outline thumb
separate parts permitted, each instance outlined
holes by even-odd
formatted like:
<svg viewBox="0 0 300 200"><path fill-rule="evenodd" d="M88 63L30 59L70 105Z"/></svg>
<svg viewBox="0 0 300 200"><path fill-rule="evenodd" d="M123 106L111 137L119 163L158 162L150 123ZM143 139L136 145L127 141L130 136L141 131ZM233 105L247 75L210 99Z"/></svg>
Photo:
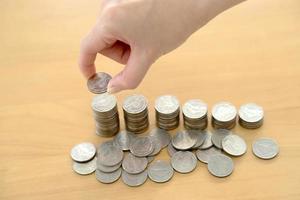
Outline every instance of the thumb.
<svg viewBox="0 0 300 200"><path fill-rule="evenodd" d="M127 64L124 69L111 79L108 85L108 92L111 93L116 93L122 90L130 89L134 89L140 84L149 68L154 61L155 60L150 54L150 53L140 49L134 48L136 49L132 49L130 56L128 60Z"/></svg>

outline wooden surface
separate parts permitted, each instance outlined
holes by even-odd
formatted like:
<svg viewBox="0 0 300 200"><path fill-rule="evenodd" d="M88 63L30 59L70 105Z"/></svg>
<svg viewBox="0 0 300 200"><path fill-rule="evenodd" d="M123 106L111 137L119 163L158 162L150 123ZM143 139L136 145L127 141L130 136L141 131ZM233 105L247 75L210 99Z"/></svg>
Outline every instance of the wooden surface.
<svg viewBox="0 0 300 200"><path fill-rule="evenodd" d="M148 98L152 127L154 123L153 103L156 97L163 94L172 94L177 96L182 103L189 98L200 98L207 102L210 107L219 100L228 100L237 106L247 102L256 102L265 108L265 125L257 130L245 130L238 126L233 130L247 140L248 150L247 155L234 159L235 167L233 175L221 180L210 175L205 165L199 162L196 171L185 175L176 173L170 182L163 184L156 184L148 180L143 186L136 188L127 187L120 179L115 184L107 185L99 183L94 176L79 176L72 171L69 153L73 145L85 141L89 141L98 144L106 139L94 135L94 125L90 106L92 94L87 91L86 84L77 67L77 62L80 39L94 23L101 3L97 0L64 0L60 1L42 0L1 0L0 5L0 89L1 93L0 104L0 199L122 199L126 200L171 199L300 199L300 36L300 0L255 0L249 1L222 14L196 33L182 46L155 63L138 89L118 94L119 108L125 96L132 93L141 93ZM251 144L254 139L262 136L271 137L277 140L280 146L280 155L271 161L258 160L251 154ZM100 56L97 62L98 70L116 74L123 66ZM169 160L166 149L157 158Z"/></svg>

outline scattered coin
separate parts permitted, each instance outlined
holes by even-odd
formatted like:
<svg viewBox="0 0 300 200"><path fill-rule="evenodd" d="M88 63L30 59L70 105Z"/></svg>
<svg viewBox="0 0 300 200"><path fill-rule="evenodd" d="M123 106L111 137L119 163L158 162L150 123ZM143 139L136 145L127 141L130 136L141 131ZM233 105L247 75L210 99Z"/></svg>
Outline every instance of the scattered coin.
<svg viewBox="0 0 300 200"><path fill-rule="evenodd" d="M130 153L128 153L124 158L122 164L122 168L127 172L131 174L136 174L140 173L146 169L148 162L147 158L143 157L137 157Z"/></svg>
<svg viewBox="0 0 300 200"><path fill-rule="evenodd" d="M225 177L230 175L233 171L234 166L233 162L231 158L225 155L221 154L213 154L215 155L211 155L208 160L208 171L213 175L217 177Z"/></svg>
<svg viewBox="0 0 300 200"><path fill-rule="evenodd" d="M122 170L122 181L127 185L133 187L139 186L143 184L145 182L146 182L148 176L147 174L147 170L144 171L138 174L130 174L128 173L124 170Z"/></svg>
<svg viewBox="0 0 300 200"><path fill-rule="evenodd" d="M197 138L193 131L182 130L184 131L178 131L174 137L173 137L171 141L173 146L174 147L179 150L186 150L191 148L196 144L197 140Z"/></svg>
<svg viewBox="0 0 300 200"><path fill-rule="evenodd" d="M279 152L279 148L275 140L274 140L270 138L261 138L254 141L254 142L252 146L252 150L255 156L262 159L271 159L275 157Z"/></svg>
<svg viewBox="0 0 300 200"><path fill-rule="evenodd" d="M226 129L217 129L213 131L212 138L211 137L212 142L217 148L222 149L222 142L223 138L224 138L228 135L232 134L232 132Z"/></svg>
<svg viewBox="0 0 300 200"><path fill-rule="evenodd" d="M109 166L114 166L121 162L123 158L123 151L118 147L113 145L113 142L109 141L101 144L98 150L98 156L99 161L102 165Z"/></svg>
<svg viewBox="0 0 300 200"><path fill-rule="evenodd" d="M168 153L171 158L173 155L174 154L178 151L173 147L172 143L169 143L168 147L167 148Z"/></svg>
<svg viewBox="0 0 300 200"><path fill-rule="evenodd" d="M96 153L96 149L95 147L92 143L84 142L85 143L81 143L74 146L71 151L71 157L74 161L79 162L86 162L90 160L94 157Z"/></svg>
<svg viewBox="0 0 300 200"><path fill-rule="evenodd" d="M155 156L147 156L148 164L152 162L155 158Z"/></svg>
<svg viewBox="0 0 300 200"><path fill-rule="evenodd" d="M206 138L205 132L200 130L189 130L192 131L193 135L194 133L196 138L196 143L194 144L192 148L198 148L202 145Z"/></svg>
<svg viewBox="0 0 300 200"><path fill-rule="evenodd" d="M148 175L151 180L155 182L161 183L166 182L171 179L174 173L173 169L169 163L165 161L159 160L157 160L149 166L148 171Z"/></svg>
<svg viewBox="0 0 300 200"><path fill-rule="evenodd" d="M131 143L130 148L130 152L134 155L140 157L144 157L149 155L153 152L154 148L152 143L149 137L138 137Z"/></svg>
<svg viewBox="0 0 300 200"><path fill-rule="evenodd" d="M130 144L130 143L133 139L135 137L133 133L129 132L124 130L124 131L119 132L114 138L113 141L115 145L120 147L123 151L125 151L129 150Z"/></svg>
<svg viewBox="0 0 300 200"><path fill-rule="evenodd" d="M227 153L233 156L240 156L246 153L247 147L246 142L240 136L232 134L230 134L223 138L222 143L222 149Z"/></svg>
<svg viewBox="0 0 300 200"><path fill-rule="evenodd" d="M96 73L88 79L87 84L88 90L93 93L98 94L105 93L107 90L107 86L109 82L112 78L111 75L108 74L104 72L99 72L97 73Z"/></svg>
<svg viewBox="0 0 300 200"><path fill-rule="evenodd" d="M239 123L242 127L246 128L251 129L259 128L263 124L264 112L262 107L254 103L249 103L241 106L239 110Z"/></svg>
<svg viewBox="0 0 300 200"><path fill-rule="evenodd" d="M108 173L104 172L103 172L97 169L95 175L96 175L96 179L101 182L107 184L112 183L116 181L120 178L122 172L121 168L117 169L116 171Z"/></svg>
<svg viewBox="0 0 300 200"><path fill-rule="evenodd" d="M208 111L207 106L203 101L197 99L194 99L187 101L183 106L182 110L184 122L184 126L186 129L199 130L204 130L207 126L208 125L207 112Z"/></svg>
<svg viewBox="0 0 300 200"><path fill-rule="evenodd" d="M149 135L158 139L158 142L159 140L161 144L161 148L165 148L170 143L171 139L171 137L169 133L165 130L159 128L155 128L153 129L152 129L150 133L149 134Z"/></svg>
<svg viewBox="0 0 300 200"><path fill-rule="evenodd" d="M95 156L91 161L83 163L79 163L74 161L73 164L73 170L77 173L81 175L85 175L93 173L96 169L96 160L97 160Z"/></svg>
<svg viewBox="0 0 300 200"><path fill-rule="evenodd" d="M113 166L108 166L102 165L99 161L98 159L97 161L97 169L103 172L110 173L108 172L113 172L120 168L120 167L122 163L122 162L119 163Z"/></svg>
<svg viewBox="0 0 300 200"><path fill-rule="evenodd" d="M211 155L220 154L221 154L221 150L217 148L212 146L213 147L211 147L208 149L202 149L204 150L199 149L196 151L196 155L199 161L203 162L204 163L208 163L208 160Z"/></svg>
<svg viewBox="0 0 300 200"><path fill-rule="evenodd" d="M155 137L151 136L148 136L150 139L153 146L153 150L152 153L149 154L149 156L154 156L158 154L161 150L161 144L159 140Z"/></svg>
<svg viewBox="0 0 300 200"><path fill-rule="evenodd" d="M235 106L228 102L220 102L216 104L215 104L212 109L212 126L217 129L232 129L236 124L236 119L237 111L235 107Z"/></svg>
<svg viewBox="0 0 300 200"><path fill-rule="evenodd" d="M212 135L210 131L204 131L205 137L205 139L203 143L199 148L200 149L207 149L213 146L213 144L211 139Z"/></svg>
<svg viewBox="0 0 300 200"><path fill-rule="evenodd" d="M197 164L197 159L195 155L191 152L187 151L177 151L171 158L171 164L174 169L178 172L183 173L187 173L191 172L196 168Z"/></svg>

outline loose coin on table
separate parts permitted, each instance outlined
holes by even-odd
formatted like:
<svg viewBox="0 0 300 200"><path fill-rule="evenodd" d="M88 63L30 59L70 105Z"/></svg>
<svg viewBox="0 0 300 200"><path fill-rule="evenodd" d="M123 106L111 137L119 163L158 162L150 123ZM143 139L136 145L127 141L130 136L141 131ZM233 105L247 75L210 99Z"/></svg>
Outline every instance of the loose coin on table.
<svg viewBox="0 0 300 200"><path fill-rule="evenodd" d="M169 162L164 161L160 160L157 160L148 167L148 175L151 180L155 182L161 183L166 182L171 179L174 173L173 169L169 163Z"/></svg>
<svg viewBox="0 0 300 200"><path fill-rule="evenodd" d="M138 174L132 174L128 173L124 170L122 170L122 181L127 185L133 187L139 186L146 182L146 181L148 177L147 170L145 170L142 172Z"/></svg>
<svg viewBox="0 0 300 200"><path fill-rule="evenodd" d="M173 146L174 147L179 150L186 150L191 148L196 144L197 140L196 133L195 135L192 131L182 130L183 131L178 131L174 137L173 137L171 141Z"/></svg>
<svg viewBox="0 0 300 200"><path fill-rule="evenodd" d="M217 129L213 131L211 141L212 139L212 142L217 148L222 149L222 142L223 138L224 138L228 135L232 134L232 132L226 129Z"/></svg>
<svg viewBox="0 0 300 200"><path fill-rule="evenodd" d="M153 144L153 149L152 153L149 154L149 156L154 156L158 154L161 150L161 143L158 138L152 136L148 136L151 140L152 146Z"/></svg>
<svg viewBox="0 0 300 200"><path fill-rule="evenodd" d="M174 169L178 172L183 173L187 173L191 172L196 168L197 164L197 159L195 155L191 152L187 151L177 151L171 158L171 164Z"/></svg>
<svg viewBox="0 0 300 200"><path fill-rule="evenodd" d="M212 135L210 131L204 131L205 137L205 139L203 143L199 148L200 149L207 149L213 146L213 144L211 139Z"/></svg>
<svg viewBox="0 0 300 200"><path fill-rule="evenodd" d="M155 156L147 156L146 159L147 157L148 164L152 162L155 158Z"/></svg>
<svg viewBox="0 0 300 200"><path fill-rule="evenodd" d="M174 154L178 151L173 147L172 143L169 143L168 147L167 148L168 153L171 158L173 155Z"/></svg>
<svg viewBox="0 0 300 200"><path fill-rule="evenodd" d="M154 147L152 143L150 138L148 137L142 136L144 137L136 137L132 143L130 145L130 152L134 155L140 157L144 157L150 155L154 149Z"/></svg>
<svg viewBox="0 0 300 200"><path fill-rule="evenodd" d="M79 162L86 162L90 160L94 157L96 153L96 149L95 147L92 143L84 142L85 143L81 143L74 146L71 151L71 157L74 161Z"/></svg>
<svg viewBox="0 0 300 200"><path fill-rule="evenodd" d="M83 163L79 163L75 161L73 163L73 170L77 173L81 175L85 175L93 173L96 169L96 162L97 158L95 156L91 161Z"/></svg>
<svg viewBox="0 0 300 200"><path fill-rule="evenodd" d="M122 163L122 162L119 163L113 166L106 166L102 164L101 163L99 159L97 161L97 169L103 172L107 172L107 173L115 171L120 168L120 167Z"/></svg>
<svg viewBox="0 0 300 200"><path fill-rule="evenodd" d="M109 166L114 166L121 162L123 158L123 151L118 146L114 146L112 141L108 141L101 144L98 149L98 157L99 161L102 165Z"/></svg>
<svg viewBox="0 0 300 200"><path fill-rule="evenodd" d="M233 162L231 158L225 155L221 154L217 154L210 156L208 160L208 171L213 175L217 177L224 177L228 176L233 172L234 166Z"/></svg>
<svg viewBox="0 0 300 200"><path fill-rule="evenodd" d="M262 159L271 159L275 157L279 152L279 148L277 144L274 139L268 138L261 138L256 140L255 140L252 146L252 150L255 156Z"/></svg>
<svg viewBox="0 0 300 200"><path fill-rule="evenodd" d="M134 134L125 130L124 130L120 132L114 137L113 141L115 145L120 147L123 151L125 151L129 150L130 146L130 142L132 141L135 136Z"/></svg>
<svg viewBox="0 0 300 200"><path fill-rule="evenodd" d="M234 134L230 134L223 138L222 143L222 149L227 153L233 156L240 156L247 152L247 146L244 140L239 136Z"/></svg>
<svg viewBox="0 0 300 200"><path fill-rule="evenodd" d="M161 148L165 148L170 143L171 139L171 137L169 133L165 130L158 128L154 128L154 130L153 128L149 134L149 136L150 136L154 137L158 139L158 142L159 140L161 144Z"/></svg>
<svg viewBox="0 0 300 200"><path fill-rule="evenodd" d="M221 150L213 146L208 149L202 149L204 150L199 149L196 151L196 155L199 161L203 162L204 163L208 163L208 161L209 157L216 154L220 154L222 153Z"/></svg>
<svg viewBox="0 0 300 200"><path fill-rule="evenodd" d="M107 86L109 82L112 78L111 75L108 74L104 72L99 72L95 74L88 79L87 84L88 90L93 93L98 94L105 93L107 90Z"/></svg>
<svg viewBox="0 0 300 200"><path fill-rule="evenodd" d="M194 134L196 138L196 142L192 147L193 149L198 148L202 145L206 138L205 132L200 130L189 130Z"/></svg>
<svg viewBox="0 0 300 200"><path fill-rule="evenodd" d="M140 173L145 170L148 164L148 161L146 157L139 157L132 155L134 154L128 153L124 158L122 164L122 168L127 172L131 174L136 174Z"/></svg>
<svg viewBox="0 0 300 200"><path fill-rule="evenodd" d="M122 172L121 168L117 169L116 171L108 173L104 172L101 171L97 169L95 175L96 175L96 179L101 182L104 183L109 184L107 183L112 183L116 181L120 178Z"/></svg>

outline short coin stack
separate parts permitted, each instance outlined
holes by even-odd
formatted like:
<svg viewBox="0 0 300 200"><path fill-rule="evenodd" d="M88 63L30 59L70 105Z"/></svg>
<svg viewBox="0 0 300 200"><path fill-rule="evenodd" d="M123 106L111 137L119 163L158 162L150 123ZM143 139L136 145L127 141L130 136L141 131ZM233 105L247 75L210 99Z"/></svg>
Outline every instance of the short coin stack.
<svg viewBox="0 0 300 200"><path fill-rule="evenodd" d="M93 98L91 106L94 114L94 118L96 125L96 134L101 136L108 137L115 135L119 130L119 118L117 106L117 102L116 97L107 93L103 93L98 95Z"/></svg>
<svg viewBox="0 0 300 200"><path fill-rule="evenodd" d="M235 127L236 123L237 110L236 110L235 106L228 102L220 102L216 104L215 104L212 109L212 117L211 121L212 125L215 129L231 129Z"/></svg>
<svg viewBox="0 0 300 200"><path fill-rule="evenodd" d="M263 125L264 112L262 107L257 105L257 104L252 103L248 103L241 106L239 110L239 124L243 127L249 129L254 129L258 128Z"/></svg>
<svg viewBox="0 0 300 200"><path fill-rule="evenodd" d="M155 102L156 126L160 128L166 130L171 130L177 128L179 125L180 115L179 117L180 111L180 107L178 99L174 96L170 95L165 95L157 98Z"/></svg>
<svg viewBox="0 0 300 200"><path fill-rule="evenodd" d="M126 130L137 134L145 132L148 128L149 127L148 108L147 109L148 105L146 98L142 95L135 95L137 94L129 96L124 100L123 105L124 118L125 122Z"/></svg>
<svg viewBox="0 0 300 200"><path fill-rule="evenodd" d="M184 127L187 129L203 130L207 128L208 122L207 114L208 110L207 106L203 101L195 99L193 99L188 101L183 105L182 110L184 123Z"/></svg>

